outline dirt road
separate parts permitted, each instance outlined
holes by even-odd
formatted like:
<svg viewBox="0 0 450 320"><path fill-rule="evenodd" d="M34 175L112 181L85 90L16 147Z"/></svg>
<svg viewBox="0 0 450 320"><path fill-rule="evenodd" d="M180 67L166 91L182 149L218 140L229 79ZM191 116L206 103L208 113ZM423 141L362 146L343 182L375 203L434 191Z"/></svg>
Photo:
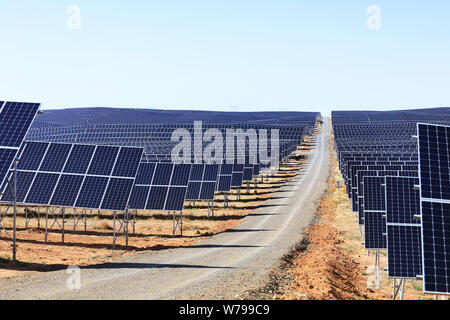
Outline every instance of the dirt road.
<svg viewBox="0 0 450 320"><path fill-rule="evenodd" d="M75 276L65 270L0 280L0 299L191 299L236 299L246 290L255 289L262 285L271 268L278 265L280 258L301 240L303 229L313 221L317 203L321 195L326 189L326 180L328 176L328 124L324 123L321 133L315 137L313 147L308 162L295 178L281 187L262 207L246 217L240 225L193 246L148 253L139 254L109 263L80 268L80 289L69 289L67 282Z"/></svg>

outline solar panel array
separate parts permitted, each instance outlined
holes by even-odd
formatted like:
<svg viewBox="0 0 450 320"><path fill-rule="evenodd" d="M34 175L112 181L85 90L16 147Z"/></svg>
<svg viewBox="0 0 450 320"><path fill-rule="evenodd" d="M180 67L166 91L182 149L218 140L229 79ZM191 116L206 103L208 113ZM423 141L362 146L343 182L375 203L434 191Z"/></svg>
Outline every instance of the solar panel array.
<svg viewBox="0 0 450 320"><path fill-rule="evenodd" d="M136 178L136 182L132 191L129 205L131 209L144 210L175 211L181 211L183 208L191 172L192 165L186 164L158 163L141 163Z"/></svg>
<svg viewBox="0 0 450 320"><path fill-rule="evenodd" d="M358 223L364 226L364 242L367 249L387 249L388 263L388 276L394 278L415 278L423 275L425 293L448 293L450 274L450 241L450 219L446 219L450 216L450 155L449 151L450 129L442 124L450 124L450 108L436 108L386 112L356 111L332 112L333 129L335 140L335 147L341 171L353 211L358 212ZM418 135L419 149L416 142L412 137ZM419 124L429 122L434 124ZM419 196L418 185L421 191ZM420 213L421 220L417 219Z"/></svg>
<svg viewBox="0 0 450 320"><path fill-rule="evenodd" d="M4 185L8 171L11 167L19 149L39 109L40 104L32 103L8 102L0 101L0 183Z"/></svg>
<svg viewBox="0 0 450 320"><path fill-rule="evenodd" d="M220 168L219 165L213 164L193 164L192 167L191 177L190 178L186 196L186 200L192 200L190 201L201 200L213 200L216 189L217 180Z"/></svg>
<svg viewBox="0 0 450 320"><path fill-rule="evenodd" d="M149 110L106 108L82 108L84 109L53 110L44 112L34 124L28 136L29 140L56 142L84 143L144 147L146 152L143 161L150 162L171 162L171 152L177 142L172 140L172 134L177 129L182 129L189 133L191 137L202 137L211 129L220 132L224 138L231 132L255 133L259 139L264 132L267 136L268 158L273 160L259 159L259 153L256 162L251 162L253 169L251 173L249 166L243 173L246 181L250 180L261 172L268 173L278 169L278 164L272 157L271 145L272 131L278 131L279 156L278 163L291 154L302 141L303 137L313 131L316 121L320 114L313 112L221 112ZM250 143L259 143L249 134L244 152L244 159L249 159ZM200 129L196 128L195 121L203 121ZM207 143L203 143L200 151L205 152ZM195 148L196 139L192 138L191 147ZM234 163L239 163L237 153L234 158ZM235 187L240 178L235 178ZM215 162L221 166L223 162ZM224 147L223 153L227 152Z"/></svg>
<svg viewBox="0 0 450 320"><path fill-rule="evenodd" d="M233 165L231 164L222 164L220 167L219 176L218 174L217 191L220 192L229 192L231 189L232 180L233 172Z"/></svg>
<svg viewBox="0 0 450 320"><path fill-rule="evenodd" d="M144 148L105 146L39 142L27 142L21 152L17 169L17 188L16 201L23 204L113 210L125 210ZM5 191L6 187L5 183L2 187L3 195L1 201L11 201L11 196Z"/></svg>
<svg viewBox="0 0 450 320"><path fill-rule="evenodd" d="M430 293L442 293L446 294L450 293L450 152L450 126L440 126L418 123L418 130L419 155L420 169L420 189L422 236L423 264L424 282L424 291Z"/></svg>
<svg viewBox="0 0 450 320"><path fill-rule="evenodd" d="M388 268L388 273L389 277L398 278L415 278L422 275L422 270L421 229L420 222L413 218L420 213L420 196L419 191L414 188L419 184L419 179L412 177L400 177L386 176L386 214L387 236Z"/></svg>

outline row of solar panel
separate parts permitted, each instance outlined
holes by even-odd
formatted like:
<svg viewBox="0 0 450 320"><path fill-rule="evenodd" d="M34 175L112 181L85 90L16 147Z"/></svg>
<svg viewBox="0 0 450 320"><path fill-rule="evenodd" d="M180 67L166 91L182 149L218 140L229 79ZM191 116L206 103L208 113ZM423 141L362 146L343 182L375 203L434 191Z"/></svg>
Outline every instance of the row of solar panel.
<svg viewBox="0 0 450 320"><path fill-rule="evenodd" d="M113 147L32 142L27 143L20 156L17 173L16 201L20 203L88 208L92 209L125 210L144 148L120 147ZM2 188L2 201L10 201L13 194L5 182ZM12 182L15 177L10 173Z"/></svg>

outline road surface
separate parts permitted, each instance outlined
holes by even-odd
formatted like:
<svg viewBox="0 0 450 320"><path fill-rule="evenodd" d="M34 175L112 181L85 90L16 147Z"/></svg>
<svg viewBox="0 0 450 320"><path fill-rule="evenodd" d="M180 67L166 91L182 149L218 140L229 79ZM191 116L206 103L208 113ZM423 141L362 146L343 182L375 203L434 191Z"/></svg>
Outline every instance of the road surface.
<svg viewBox="0 0 450 320"><path fill-rule="evenodd" d="M327 186L329 157L328 144L328 123L324 122L321 133L314 137L315 144L306 164L295 178L284 185L260 208L245 218L240 225L192 246L133 255L109 263L80 268L80 289L70 289L67 283L71 276L64 270L0 280L0 299L233 299L249 289L256 289L263 284L271 269L279 264L281 258L296 244L302 240L304 229L313 221L317 203Z"/></svg>

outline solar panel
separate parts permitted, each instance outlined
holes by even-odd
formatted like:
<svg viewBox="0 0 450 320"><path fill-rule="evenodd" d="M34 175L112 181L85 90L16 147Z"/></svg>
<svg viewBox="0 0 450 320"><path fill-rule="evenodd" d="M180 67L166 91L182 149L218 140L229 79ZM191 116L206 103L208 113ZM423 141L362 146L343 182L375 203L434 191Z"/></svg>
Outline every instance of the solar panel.
<svg viewBox="0 0 450 320"><path fill-rule="evenodd" d="M50 202L51 205L60 206L73 206L77 197L79 191L83 182L84 178L82 175L78 175L62 174Z"/></svg>
<svg viewBox="0 0 450 320"><path fill-rule="evenodd" d="M191 172L196 165L184 164L160 163L141 163L139 167L138 173L136 178L136 182L131 193L129 205L131 209L148 210L173 211L182 211Z"/></svg>
<svg viewBox="0 0 450 320"><path fill-rule="evenodd" d="M385 177L369 177L367 175L364 179L364 217L365 249L386 249L386 239L384 235L386 232L386 223L383 217L386 211L385 202L385 190L383 186L385 183Z"/></svg>
<svg viewBox="0 0 450 320"><path fill-rule="evenodd" d="M150 190L148 200L145 209L150 210L164 210L167 194L169 188L166 186L152 186Z"/></svg>
<svg viewBox="0 0 450 320"><path fill-rule="evenodd" d="M32 103L10 102L6 102L3 106L0 113L0 146L18 148L20 147L35 117L40 106L40 104Z"/></svg>
<svg viewBox="0 0 450 320"><path fill-rule="evenodd" d="M130 179L110 178L108 186L102 202L101 209L114 210L123 210L127 205L132 187L134 183L134 179ZM131 173L132 169L124 169L124 171L127 171ZM133 160L140 159L140 156L136 156ZM135 168L137 171L137 165Z"/></svg>
<svg viewBox="0 0 450 320"><path fill-rule="evenodd" d="M23 149L19 159L20 167L17 173L17 201L21 203L84 208L90 209L125 210L127 205L137 170L139 161L144 148L99 146L59 143L28 142ZM8 197L4 195L1 200L8 201ZM118 174L120 176L110 176L111 172Z"/></svg>
<svg viewBox="0 0 450 320"><path fill-rule="evenodd" d="M119 151L119 147L105 146L98 146L95 151L94 155L88 170L88 174L93 175L98 175L109 176L111 173L113 168Z"/></svg>
<svg viewBox="0 0 450 320"><path fill-rule="evenodd" d="M242 185L243 179L244 165L242 164L234 164L233 167L232 179L231 184L232 187L241 187Z"/></svg>
<svg viewBox="0 0 450 320"><path fill-rule="evenodd" d="M388 270L388 276L392 278L415 278L422 275L422 260L421 237L421 231L420 222L414 219L415 215L419 214L420 210L420 193L413 187L419 183L419 178L407 177L398 177L386 176L386 214L387 236Z"/></svg>
<svg viewBox="0 0 450 320"><path fill-rule="evenodd" d="M10 169L26 135L38 111L40 104L12 102L1 102L0 107L0 185L3 186L9 169Z"/></svg>
<svg viewBox="0 0 450 320"><path fill-rule="evenodd" d="M73 145L70 155L68 159L64 168L64 173L75 173L82 174L86 173L90 163L93 155L96 148L94 145Z"/></svg>
<svg viewBox="0 0 450 320"><path fill-rule="evenodd" d="M253 165L250 167L244 167L243 174L243 179L244 181L248 181L252 180L253 176Z"/></svg>
<svg viewBox="0 0 450 320"><path fill-rule="evenodd" d="M44 173L39 172L36 176L30 189L25 199L24 203L31 204L46 204L48 203L58 181L59 176L58 174ZM20 180L17 181L20 183Z"/></svg>
<svg viewBox="0 0 450 320"><path fill-rule="evenodd" d="M418 136L420 172L422 244L424 292L438 294L446 294L450 293L450 173L450 158L449 153L450 131L450 127L417 123Z"/></svg>
<svg viewBox="0 0 450 320"><path fill-rule="evenodd" d="M217 191L220 192L228 192L231 190L231 186L233 170L233 165L231 164L222 164L219 173L218 181L217 186Z"/></svg>
<svg viewBox="0 0 450 320"><path fill-rule="evenodd" d="M20 156L20 160L17 166L18 170L38 170L47 150L49 144L42 142L26 142L23 152Z"/></svg>
<svg viewBox="0 0 450 320"><path fill-rule="evenodd" d="M214 198L219 171L219 165L215 164L198 164L193 167L189 181L186 196L186 200L192 200L190 201L200 200L204 200L206 201L215 199ZM201 171L203 174L201 175Z"/></svg>
<svg viewBox="0 0 450 320"><path fill-rule="evenodd" d="M108 178L106 177L90 176L86 176L74 207L85 208L100 208L101 203L104 193L106 187L108 183Z"/></svg>

